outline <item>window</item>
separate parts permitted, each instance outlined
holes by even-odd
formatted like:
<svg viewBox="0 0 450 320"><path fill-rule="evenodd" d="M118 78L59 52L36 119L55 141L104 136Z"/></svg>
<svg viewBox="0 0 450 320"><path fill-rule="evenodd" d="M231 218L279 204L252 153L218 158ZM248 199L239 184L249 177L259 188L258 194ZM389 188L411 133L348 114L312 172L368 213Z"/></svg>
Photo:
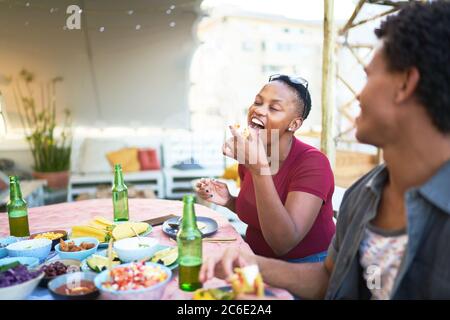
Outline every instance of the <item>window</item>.
<svg viewBox="0 0 450 320"><path fill-rule="evenodd" d="M255 46L254 47L254 43L250 41L245 41L243 42L242 43L242 50L245 51L253 51Z"/></svg>
<svg viewBox="0 0 450 320"><path fill-rule="evenodd" d="M281 72L281 71L283 68L282 66L274 65L263 65L262 67L262 71L263 73L267 73L271 74Z"/></svg>

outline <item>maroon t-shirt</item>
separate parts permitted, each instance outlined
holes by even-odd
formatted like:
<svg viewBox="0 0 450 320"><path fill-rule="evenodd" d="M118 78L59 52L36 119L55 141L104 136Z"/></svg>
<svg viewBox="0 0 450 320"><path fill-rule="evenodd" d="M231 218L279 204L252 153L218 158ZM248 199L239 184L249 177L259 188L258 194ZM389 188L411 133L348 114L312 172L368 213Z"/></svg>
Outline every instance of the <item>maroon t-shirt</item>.
<svg viewBox="0 0 450 320"><path fill-rule="evenodd" d="M241 189L236 201L236 212L241 220L247 224L246 240L254 252L259 255L287 260L302 258L327 250L335 231L335 225L333 221L332 196L334 191L334 177L327 157L317 149L294 138L289 154L276 175L272 176L279 197L284 205L289 192L301 191L315 195L323 200L323 204L313 225L308 233L298 245L285 255L278 257L264 239L259 222L254 188L251 174L245 166L239 165L239 174L241 181Z"/></svg>

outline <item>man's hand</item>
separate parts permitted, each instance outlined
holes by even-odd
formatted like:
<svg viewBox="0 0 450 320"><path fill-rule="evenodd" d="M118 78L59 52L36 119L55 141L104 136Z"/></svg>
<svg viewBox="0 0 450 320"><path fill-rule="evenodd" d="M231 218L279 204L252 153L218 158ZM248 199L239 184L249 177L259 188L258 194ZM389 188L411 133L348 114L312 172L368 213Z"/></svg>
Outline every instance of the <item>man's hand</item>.
<svg viewBox="0 0 450 320"><path fill-rule="evenodd" d="M222 257L213 257L207 258L200 271L199 278L201 282L205 282L215 277L226 280L229 280L233 273L234 268L238 267L242 267L253 264L256 264L256 256L249 250L237 249L228 248L225 252Z"/></svg>

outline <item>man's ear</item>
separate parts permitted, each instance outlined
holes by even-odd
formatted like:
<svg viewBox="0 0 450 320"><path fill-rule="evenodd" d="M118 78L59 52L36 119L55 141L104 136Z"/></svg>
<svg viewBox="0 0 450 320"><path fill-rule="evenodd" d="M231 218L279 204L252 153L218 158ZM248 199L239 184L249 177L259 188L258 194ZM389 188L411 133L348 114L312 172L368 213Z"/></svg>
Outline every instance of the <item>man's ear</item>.
<svg viewBox="0 0 450 320"><path fill-rule="evenodd" d="M402 81L400 86L397 92L395 100L396 103L401 103L408 99L412 97L417 88L420 79L420 75L419 71L416 67L412 67L405 71L400 79Z"/></svg>
<svg viewBox="0 0 450 320"><path fill-rule="evenodd" d="M300 128L302 126L303 120L303 119L299 117L297 118L296 118L291 122L289 126L290 130L290 131L294 132Z"/></svg>

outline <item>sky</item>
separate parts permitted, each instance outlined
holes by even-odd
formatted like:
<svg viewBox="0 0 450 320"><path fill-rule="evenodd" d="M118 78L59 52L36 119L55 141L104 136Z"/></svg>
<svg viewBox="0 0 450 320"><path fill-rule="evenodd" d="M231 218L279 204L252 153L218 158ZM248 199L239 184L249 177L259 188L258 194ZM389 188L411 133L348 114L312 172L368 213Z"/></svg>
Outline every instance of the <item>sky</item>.
<svg viewBox="0 0 450 320"><path fill-rule="evenodd" d="M231 5L246 11L250 11L262 13L267 13L281 15L291 18L305 20L319 20L323 19L323 10L324 0L204 0L203 6L208 7L214 7L224 5ZM334 4L335 18L337 20L347 20L353 12L357 0L335 0Z"/></svg>

